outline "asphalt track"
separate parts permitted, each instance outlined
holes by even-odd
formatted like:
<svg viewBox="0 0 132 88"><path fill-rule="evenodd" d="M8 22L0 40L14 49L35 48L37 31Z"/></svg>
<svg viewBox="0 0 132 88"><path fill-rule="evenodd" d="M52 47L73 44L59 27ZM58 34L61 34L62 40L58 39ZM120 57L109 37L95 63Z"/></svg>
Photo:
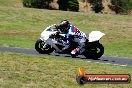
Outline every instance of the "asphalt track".
<svg viewBox="0 0 132 88"><path fill-rule="evenodd" d="M113 57L103 56L100 58L98 59L100 60L86 59L84 56L80 55L76 58L74 58L72 59L83 60L90 62L94 62L100 64L111 64L123 66L132 66L132 58L125 58ZM35 49L26 49L22 48L10 47L6 47L0 46L0 52L8 52L21 53L25 54L38 55L42 55L44 54L39 54L38 51L37 53ZM59 56L70 57L70 55L64 54L51 53L50 55Z"/></svg>

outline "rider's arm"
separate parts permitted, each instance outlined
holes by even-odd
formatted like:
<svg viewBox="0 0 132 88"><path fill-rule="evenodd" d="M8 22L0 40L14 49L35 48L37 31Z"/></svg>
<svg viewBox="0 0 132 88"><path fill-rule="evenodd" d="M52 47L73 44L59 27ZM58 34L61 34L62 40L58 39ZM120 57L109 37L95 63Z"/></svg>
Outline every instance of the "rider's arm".
<svg viewBox="0 0 132 88"><path fill-rule="evenodd" d="M62 29L61 25L60 24L56 24L55 26L56 28L59 32L63 32Z"/></svg>
<svg viewBox="0 0 132 88"><path fill-rule="evenodd" d="M76 36L77 32L78 28L74 26L71 26L69 30L69 34L74 36L75 34Z"/></svg>

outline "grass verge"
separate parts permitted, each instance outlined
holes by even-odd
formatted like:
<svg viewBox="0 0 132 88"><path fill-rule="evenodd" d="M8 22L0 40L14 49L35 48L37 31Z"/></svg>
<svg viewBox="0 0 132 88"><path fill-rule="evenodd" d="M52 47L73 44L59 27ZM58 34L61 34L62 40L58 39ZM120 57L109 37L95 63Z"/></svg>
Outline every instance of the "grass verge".
<svg viewBox="0 0 132 88"><path fill-rule="evenodd" d="M34 48L35 41L39 38L40 34L43 30L43 29L52 24L58 23L62 20L64 19L68 19L70 22L76 26L81 30L88 34L90 32L95 30L104 32L106 35L102 38L101 42L105 47L105 55L109 56L113 56L126 57L132 58L132 16L128 15L113 15L95 14L93 13L89 14L89 13L61 11L53 10L40 9L28 8L24 8L21 3L21 0L0 0L0 46L22 47L27 48Z"/></svg>
<svg viewBox="0 0 132 88"><path fill-rule="evenodd" d="M108 65L104 64L98 64L93 62L89 62L81 60L71 59L73 58L68 58L53 56L46 55L38 56L29 55L10 53L0 53L0 86L3 88L81 88L79 87L88 88L130 88L132 87L132 83L128 84L87 84L83 86L78 85L75 80L76 75L78 67L84 67L89 74L128 74L132 75L132 73L131 66L121 67L123 66L115 66L111 64Z"/></svg>

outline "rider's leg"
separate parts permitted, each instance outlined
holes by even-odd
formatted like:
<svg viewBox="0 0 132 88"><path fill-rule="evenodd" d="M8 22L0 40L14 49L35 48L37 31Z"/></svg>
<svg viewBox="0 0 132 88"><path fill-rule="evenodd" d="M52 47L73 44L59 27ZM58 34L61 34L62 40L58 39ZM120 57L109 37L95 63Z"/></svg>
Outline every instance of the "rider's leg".
<svg viewBox="0 0 132 88"><path fill-rule="evenodd" d="M84 51L83 46L84 48L86 39L84 38L81 39L80 38L78 42L79 46L71 51L72 56L73 55L77 55L78 53L82 53Z"/></svg>
<svg viewBox="0 0 132 88"><path fill-rule="evenodd" d="M63 45L66 46L62 49L64 50L68 49L70 46L71 41L73 41L74 37L73 35L69 34L67 34L66 37L66 41L63 41Z"/></svg>

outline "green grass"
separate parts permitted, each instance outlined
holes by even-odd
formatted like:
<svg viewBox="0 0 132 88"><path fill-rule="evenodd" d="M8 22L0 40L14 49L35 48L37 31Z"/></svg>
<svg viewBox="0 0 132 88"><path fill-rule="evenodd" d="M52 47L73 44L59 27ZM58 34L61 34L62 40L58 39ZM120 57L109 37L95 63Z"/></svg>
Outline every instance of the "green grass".
<svg viewBox="0 0 132 88"><path fill-rule="evenodd" d="M132 16L124 15L109 15L97 14L91 13L93 14L78 12L69 12L53 10L39 9L27 8L23 8L22 3L21 5L21 0L0 0L0 46L22 47L27 48L34 48L34 43L39 37L44 28L50 25L55 23L59 23L61 20L66 19L70 20L71 24L73 24L83 31L87 33L94 30L99 30L107 34L101 39L101 43L105 45L105 55L111 56L128 57L132 58ZM89 62L81 60L71 59L73 58L66 58L58 56L43 55L39 56L29 55L10 53L0 53L0 88L83 88L132 88L132 84L87 84L83 86L78 85L75 80L76 75L78 67L84 67L89 74L128 74L132 75L131 66L122 67L124 66L117 66L110 64L98 64L94 62Z"/></svg>
<svg viewBox="0 0 132 88"><path fill-rule="evenodd" d="M76 25L79 29L87 33L87 34L92 31L94 30L98 30L104 32L106 35L102 38L101 42L105 47L105 55L109 56L113 56L126 57L132 58L132 16L128 15L110 15L98 14L90 13L92 14L87 13L77 12L69 12L54 10L39 9L29 8L24 8L21 3L21 0L0 0L0 45L3 46L21 47L28 48L34 48L35 41L40 37L40 33L44 30L43 29L52 24L58 23L62 20L64 19L68 19L71 23L72 24Z"/></svg>
<svg viewBox="0 0 132 88"><path fill-rule="evenodd" d="M81 88L79 87L88 88L131 88L132 86L131 82L130 84L87 84L83 86L81 86L77 84L75 79L76 77L78 67L84 67L86 70L88 74L128 74L132 75L132 73L131 66L124 67L122 66L115 66L111 64L108 65L104 64L97 64L93 62L90 62L68 58L47 55L37 56L20 54L10 53L0 53L0 87L3 88Z"/></svg>

